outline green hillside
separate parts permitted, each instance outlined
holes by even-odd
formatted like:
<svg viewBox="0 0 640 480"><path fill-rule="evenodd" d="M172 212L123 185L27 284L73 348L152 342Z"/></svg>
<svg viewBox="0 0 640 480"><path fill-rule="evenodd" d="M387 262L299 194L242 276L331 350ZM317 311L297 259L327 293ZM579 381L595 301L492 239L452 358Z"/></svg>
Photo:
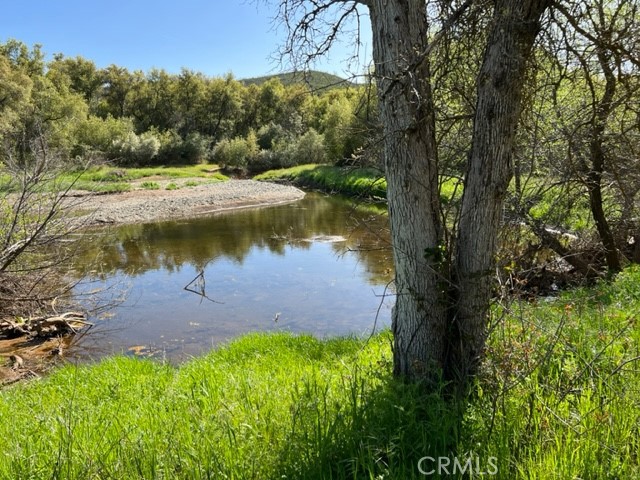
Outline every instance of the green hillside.
<svg viewBox="0 0 640 480"><path fill-rule="evenodd" d="M353 84L353 83L336 75L324 72L316 71L303 72L299 71L282 73L239 80L246 85L254 84L260 85L271 79L276 78L280 80L282 84L286 86L301 83L309 85L311 89L315 90L335 87L340 86L348 86Z"/></svg>

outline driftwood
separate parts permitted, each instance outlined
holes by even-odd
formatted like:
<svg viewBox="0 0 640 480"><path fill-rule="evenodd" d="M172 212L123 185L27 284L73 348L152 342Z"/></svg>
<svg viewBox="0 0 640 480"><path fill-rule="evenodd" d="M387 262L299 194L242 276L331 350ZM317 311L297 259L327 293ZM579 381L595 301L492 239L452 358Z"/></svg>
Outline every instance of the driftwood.
<svg viewBox="0 0 640 480"><path fill-rule="evenodd" d="M46 338L57 336L63 336L77 333L84 328L93 324L86 321L86 314L79 312L68 312L62 314L48 317L46 316L31 318L23 322L14 322L10 320L0 321L0 335L9 338L13 338L23 336Z"/></svg>

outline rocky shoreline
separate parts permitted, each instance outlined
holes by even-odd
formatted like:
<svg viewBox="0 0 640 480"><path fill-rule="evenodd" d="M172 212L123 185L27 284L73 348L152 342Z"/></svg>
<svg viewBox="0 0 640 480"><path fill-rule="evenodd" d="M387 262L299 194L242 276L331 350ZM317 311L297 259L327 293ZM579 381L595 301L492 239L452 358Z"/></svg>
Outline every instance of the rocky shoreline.
<svg viewBox="0 0 640 480"><path fill-rule="evenodd" d="M138 189L123 193L99 195L73 191L71 201L74 209L83 213L82 220L94 225L142 223L198 216L233 209L266 206L296 201L302 199L305 195L303 191L293 186L248 180L231 180L223 182L211 183L194 186L187 186L173 190L168 190L161 185L158 190Z"/></svg>

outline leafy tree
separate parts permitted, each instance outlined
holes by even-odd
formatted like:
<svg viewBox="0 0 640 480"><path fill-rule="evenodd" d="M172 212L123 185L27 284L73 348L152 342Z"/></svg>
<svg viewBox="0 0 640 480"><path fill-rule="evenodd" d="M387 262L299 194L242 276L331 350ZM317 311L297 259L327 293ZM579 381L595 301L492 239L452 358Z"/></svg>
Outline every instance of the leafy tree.
<svg viewBox="0 0 640 480"><path fill-rule="evenodd" d="M200 125L199 112L205 110L206 87L207 89L206 80L203 75L186 69L183 69L177 80L177 84L175 88L175 96L176 110L175 110L177 129L182 135L187 135L198 131L205 125Z"/></svg>
<svg viewBox="0 0 640 480"><path fill-rule="evenodd" d="M0 55L9 60L13 67L21 71L30 77L41 76L44 74L45 67L44 54L41 45L37 44L30 49L26 44L17 40L11 39L5 43L0 45Z"/></svg>
<svg viewBox="0 0 640 480"><path fill-rule="evenodd" d="M437 380L441 374L464 392L478 368L484 348L498 233L503 203L512 173L511 162L525 76L543 15L549 2L541 0L514 1L500 0L487 4L448 2L432 6L424 1L369 0L356 2L329 0L311 3L303 0L281 0L280 17L290 30L285 52L306 52L308 61L328 50L348 18L361 13L360 6L368 9L372 25L374 58L380 116L384 132L384 157L395 268L396 303L393 311L394 373L411 380ZM459 23L464 31L464 19L488 11L492 19L476 38L483 48L482 62L476 80L474 122L465 174L465 182L459 222L454 234L449 238L441 213L438 177L440 173L431 64L433 48Z"/></svg>
<svg viewBox="0 0 640 480"><path fill-rule="evenodd" d="M84 58L80 56L73 58L66 58L61 54L54 55L54 60L47 65L49 78L56 76L64 78L68 84L71 92L81 94L90 108L95 108L98 100L98 95L104 81L103 76L93 61Z"/></svg>
<svg viewBox="0 0 640 480"><path fill-rule="evenodd" d="M13 67L7 56L0 55L0 139L4 135L13 130L17 124L21 122L21 117L30 104L33 84L30 78L23 72Z"/></svg>
<svg viewBox="0 0 640 480"><path fill-rule="evenodd" d="M243 110L243 90L242 85L230 76L223 78L212 79L207 85L204 102L199 109L199 117L200 132L210 137L216 142L226 137L246 134L253 127L253 122L245 122L249 127L244 133L244 128L240 129L237 125L242 122Z"/></svg>
<svg viewBox="0 0 640 480"><path fill-rule="evenodd" d="M103 77L103 82L100 94L100 100L97 109L97 115L104 117L110 115L116 118L121 118L129 115L130 105L130 96L135 84L140 81L125 68L111 65L100 72Z"/></svg>
<svg viewBox="0 0 640 480"><path fill-rule="evenodd" d="M351 155L354 151L349 143L351 126L354 119L354 110L352 102L344 95L340 95L335 97L329 104L322 119L322 131L324 135L327 151L328 158L332 160L340 160Z"/></svg>

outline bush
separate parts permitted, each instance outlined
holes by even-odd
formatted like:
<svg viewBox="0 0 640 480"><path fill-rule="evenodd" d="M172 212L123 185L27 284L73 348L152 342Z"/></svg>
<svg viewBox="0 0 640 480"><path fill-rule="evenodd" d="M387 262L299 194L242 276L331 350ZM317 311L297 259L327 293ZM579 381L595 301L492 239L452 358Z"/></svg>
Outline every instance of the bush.
<svg viewBox="0 0 640 480"><path fill-rule="evenodd" d="M114 142L114 150L117 154L117 163L124 165L147 165L151 163L152 159L158 155L161 144L159 139L152 132L148 132L138 135L131 131L124 140L119 140Z"/></svg>
<svg viewBox="0 0 640 480"><path fill-rule="evenodd" d="M90 116L82 121L77 122L75 134L76 138L76 143L71 152L74 157L77 156L84 157L90 152L101 154L108 158L111 158L118 155L119 151L114 151L114 145L118 145L126 140L127 136L133 132L133 125L131 120L127 118L120 118L116 119L110 116L104 119L94 116Z"/></svg>
<svg viewBox="0 0 640 480"><path fill-rule="evenodd" d="M312 128L303 135L297 138L288 140L282 139L278 141L274 144L272 149L259 151L259 153L252 158L248 165L248 169L253 173L261 172L274 169L286 168L303 164L314 163L324 163L326 160L326 151L324 137Z"/></svg>
<svg viewBox="0 0 640 480"><path fill-rule="evenodd" d="M176 131L170 130L159 135L161 146L158 154L156 163L165 165L168 164L196 164L204 162L211 156L211 150L209 146L211 141L210 137L205 136L195 132L189 134L184 140Z"/></svg>
<svg viewBox="0 0 640 480"><path fill-rule="evenodd" d="M146 181L141 184L141 188L143 189L150 190L156 190L160 189L160 185L156 182L152 181Z"/></svg>
<svg viewBox="0 0 640 480"><path fill-rule="evenodd" d="M247 138L238 137L231 139L225 139L219 142L215 148L213 154L213 158L214 162L226 167L233 167L245 169L250 163L254 162L259 153L259 149L255 133L250 132Z"/></svg>
<svg viewBox="0 0 640 480"><path fill-rule="evenodd" d="M270 150L280 141L287 138L288 136L283 126L270 121L270 124L265 125L258 130L257 137L258 146L263 150Z"/></svg>
<svg viewBox="0 0 640 480"><path fill-rule="evenodd" d="M291 166L309 163L320 164L325 162L327 157L324 136L320 134L313 129L311 129L298 139L295 145L295 153Z"/></svg>

